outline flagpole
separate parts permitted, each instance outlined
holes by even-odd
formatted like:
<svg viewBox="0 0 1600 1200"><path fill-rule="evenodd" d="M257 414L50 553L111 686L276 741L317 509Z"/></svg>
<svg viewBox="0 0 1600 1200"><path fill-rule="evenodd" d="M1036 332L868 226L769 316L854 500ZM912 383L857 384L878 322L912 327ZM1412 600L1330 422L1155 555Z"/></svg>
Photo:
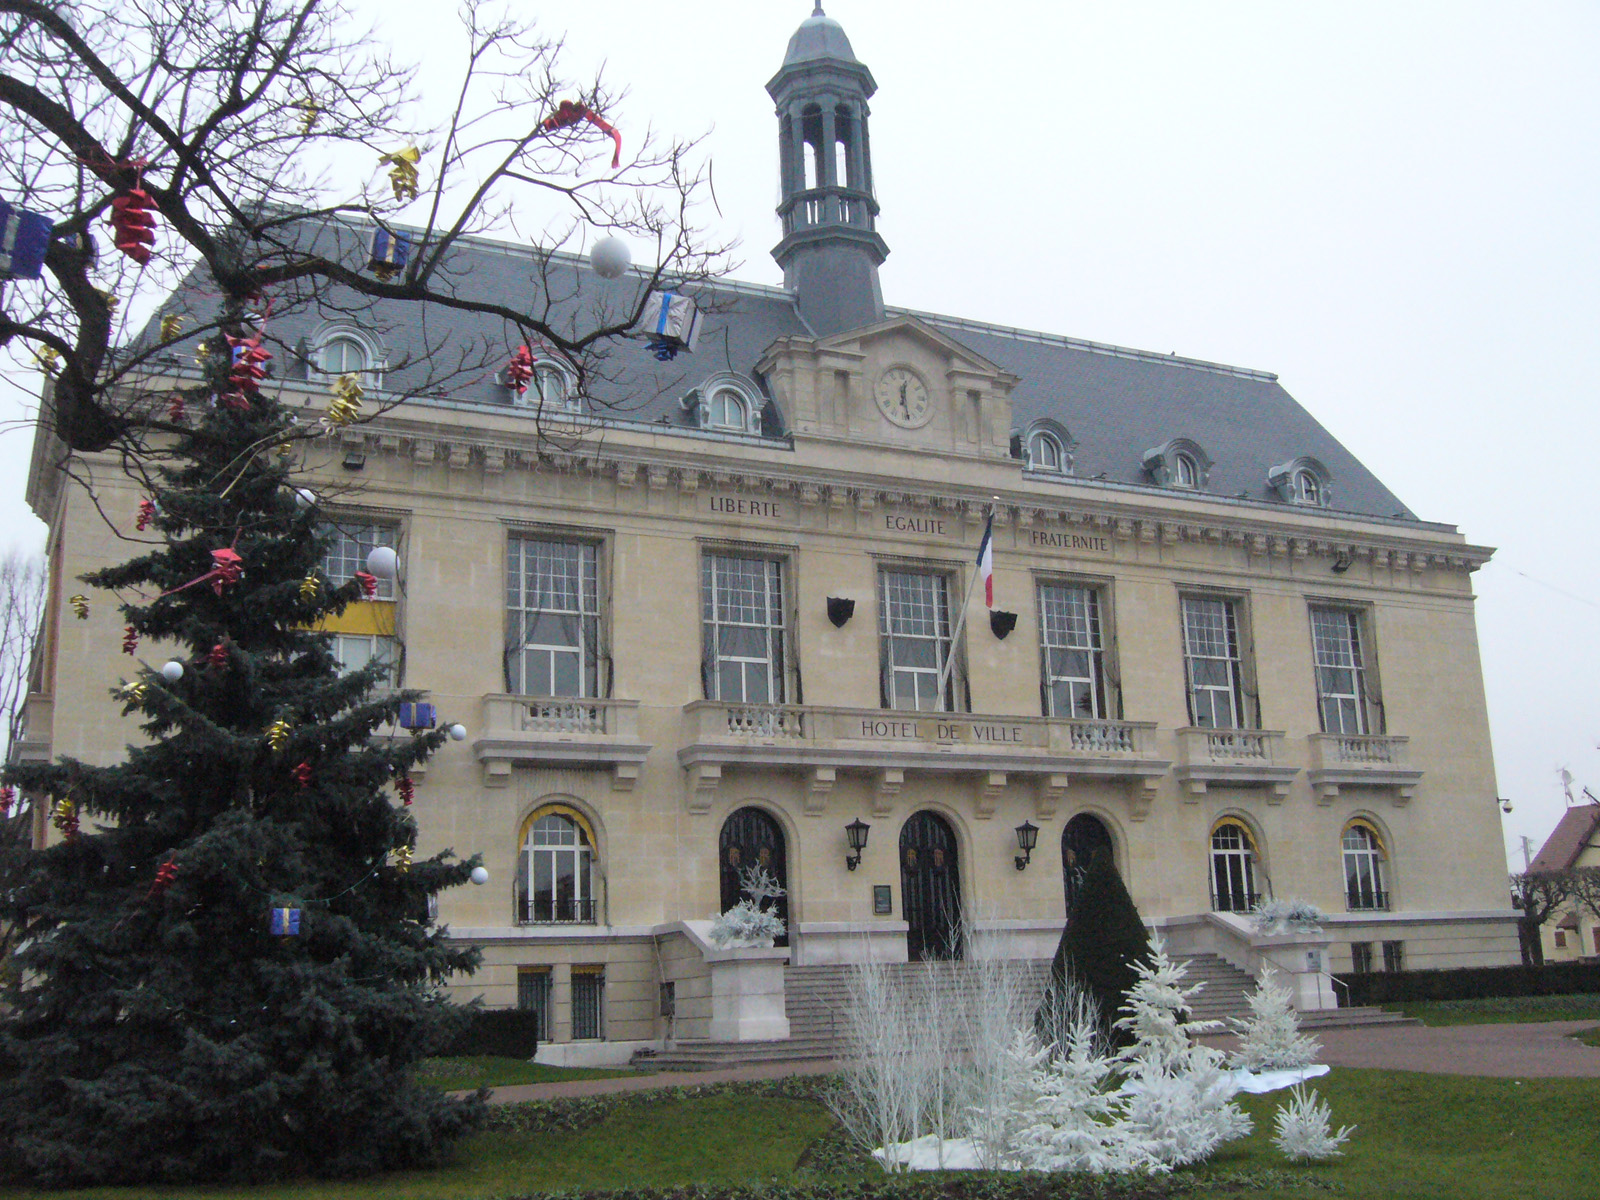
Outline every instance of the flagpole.
<svg viewBox="0 0 1600 1200"><path fill-rule="evenodd" d="M959 641L965 625L966 615L980 572L978 568L974 566L965 599L958 613L957 621L952 633L949 650L939 676L938 694L942 703L951 673ZM990 528L994 507L991 503L986 509L986 529ZM949 711L955 711L953 696L952 707Z"/></svg>

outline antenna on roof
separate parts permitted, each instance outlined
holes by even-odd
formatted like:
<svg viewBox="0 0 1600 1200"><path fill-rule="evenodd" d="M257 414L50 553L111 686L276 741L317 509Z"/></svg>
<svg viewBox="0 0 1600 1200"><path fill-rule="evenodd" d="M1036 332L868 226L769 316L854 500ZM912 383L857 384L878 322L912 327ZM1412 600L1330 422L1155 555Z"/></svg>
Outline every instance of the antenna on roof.
<svg viewBox="0 0 1600 1200"><path fill-rule="evenodd" d="M811 14L813 17L826 15L823 10L821 0L816 0L813 13Z"/></svg>

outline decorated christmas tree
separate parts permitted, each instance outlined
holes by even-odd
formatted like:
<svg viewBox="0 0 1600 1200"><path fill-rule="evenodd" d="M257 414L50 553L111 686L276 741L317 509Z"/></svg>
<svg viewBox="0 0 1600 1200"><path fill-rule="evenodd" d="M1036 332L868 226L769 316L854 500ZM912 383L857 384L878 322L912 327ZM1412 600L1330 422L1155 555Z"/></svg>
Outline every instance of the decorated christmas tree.
<svg viewBox="0 0 1600 1200"><path fill-rule="evenodd" d="M1110 1037L1117 1033L1109 1028L1138 978L1135 966L1149 953L1149 938L1137 909L1106 849L1096 850L1076 896L1052 964L1050 980L1037 1020L1043 1040L1061 1042L1062 1031L1070 1021L1073 1005L1069 1000L1074 984L1094 1000Z"/></svg>
<svg viewBox="0 0 1600 1200"><path fill-rule="evenodd" d="M236 301L201 350L206 382L161 397L172 440L138 513L107 514L150 548L121 565L88 575L85 604L118 602L125 619L126 681L107 701L107 713L137 714L146 739L112 767L71 761L10 767L6 781L51 809L58 836L46 848L0 847L0 916L19 938L0 1015L0 1114L12 1172L45 1185L350 1174L435 1162L480 1108L418 1085L413 1067L452 1033L459 1018L437 991L448 975L473 969L476 953L451 946L428 918L431 896L468 880L477 864L446 853L416 860L409 771L439 747L447 731L393 732L404 693L375 693L383 664L343 674L316 624L372 590L365 572L337 587L323 573L318 503L290 477L297 443L318 433L261 390L265 354L248 304ZM353 417L359 384L347 376L322 431Z"/></svg>

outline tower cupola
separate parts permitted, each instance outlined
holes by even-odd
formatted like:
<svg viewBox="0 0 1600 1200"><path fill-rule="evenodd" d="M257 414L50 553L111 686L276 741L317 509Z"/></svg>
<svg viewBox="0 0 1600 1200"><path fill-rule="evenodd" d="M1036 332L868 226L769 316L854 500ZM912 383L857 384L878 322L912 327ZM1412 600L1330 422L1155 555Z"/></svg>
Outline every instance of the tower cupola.
<svg viewBox="0 0 1600 1200"><path fill-rule="evenodd" d="M776 105L779 127L781 200L778 209L784 236L773 252L807 322L821 336L878 323L885 316L877 271L889 250L875 228L878 206L873 194L867 103L877 88L869 69L857 60L843 29L817 6L791 37L782 67L766 86Z"/></svg>

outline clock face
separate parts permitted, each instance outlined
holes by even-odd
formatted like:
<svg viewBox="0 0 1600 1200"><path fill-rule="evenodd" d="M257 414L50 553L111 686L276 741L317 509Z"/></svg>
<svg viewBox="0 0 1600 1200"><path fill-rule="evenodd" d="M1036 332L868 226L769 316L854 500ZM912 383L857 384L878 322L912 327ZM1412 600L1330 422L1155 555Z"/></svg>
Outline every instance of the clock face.
<svg viewBox="0 0 1600 1200"><path fill-rule="evenodd" d="M890 367L880 375L875 390L876 402L883 414L893 423L906 428L914 428L925 424L932 416L927 386L909 367Z"/></svg>

